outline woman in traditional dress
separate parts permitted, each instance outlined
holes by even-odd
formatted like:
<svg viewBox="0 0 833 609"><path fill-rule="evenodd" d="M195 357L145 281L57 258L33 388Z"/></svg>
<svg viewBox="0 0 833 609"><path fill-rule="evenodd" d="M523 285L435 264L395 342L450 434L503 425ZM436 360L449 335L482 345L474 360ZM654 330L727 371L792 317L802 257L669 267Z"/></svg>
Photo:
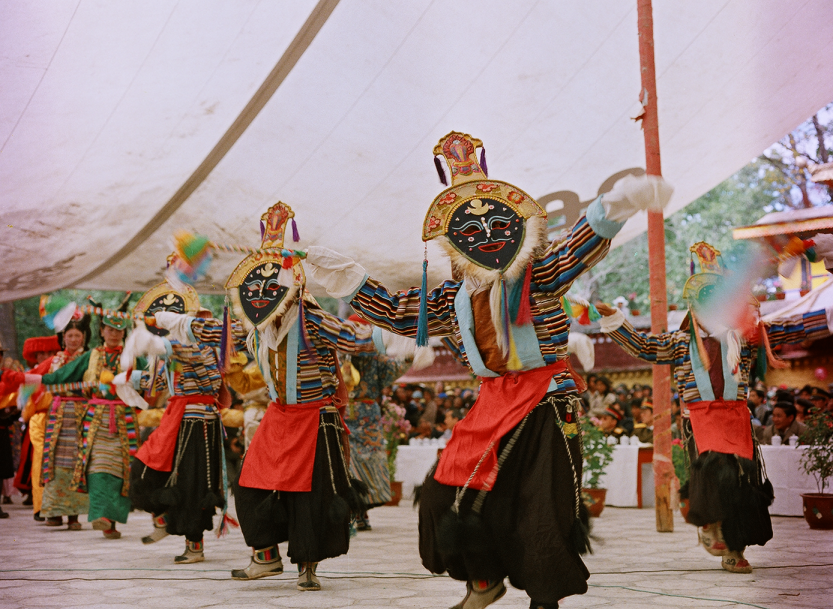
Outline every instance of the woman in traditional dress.
<svg viewBox="0 0 833 609"><path fill-rule="evenodd" d="M758 301L750 294L736 294L725 277L719 250L701 241L690 248L699 260L701 271L691 276L684 287L683 296L689 304L689 311L679 330L657 334L637 332L618 309L599 304L602 331L631 355L656 364L671 364L683 408L683 435L692 462L688 487L680 490L689 500L688 522L697 526L700 542L711 555L722 556L722 567L729 572L750 573L753 568L743 554L748 545L765 545L773 534L768 508L773 499L773 489L768 480L752 427L746 399L751 375L763 379L768 365L784 366L772 353L770 346L819 339L829 334L826 310L812 311L785 322L763 323L757 317Z"/></svg>
<svg viewBox="0 0 833 609"><path fill-rule="evenodd" d="M83 396L81 391L69 391L57 392L54 396L40 389L33 393L24 410L24 418L28 418L33 449L33 508L35 520L47 519L46 526L62 526L64 514L68 517L68 529L81 530L77 515L87 513L89 502L86 494L71 490L72 481L78 449L78 426L76 412L80 421L83 411ZM61 368L74 362L81 356L89 357L87 350L91 336L90 316L78 313L73 316L60 334L63 349L52 358L43 362L30 371L31 377L21 374L15 380L18 385L26 380L33 381L58 372Z"/></svg>
<svg viewBox="0 0 833 609"><path fill-rule="evenodd" d="M82 502L94 529L102 531L105 538L118 539L122 535L116 528L116 523L126 523L130 507L128 495L130 458L137 450L137 433L134 408L120 399L113 384L101 381L108 376L110 380L121 372L120 361L128 320L125 316L106 315L101 318L100 335L103 344L85 353L51 373L42 376L39 380L46 385L82 382L99 383L97 387L84 389L85 397L74 401L74 407L52 408L46 430L46 447L43 470L45 484L43 512L47 518L69 513L74 509L73 502ZM77 440L71 468L66 467L67 461L60 451L70 429L74 429ZM123 314L129 302L129 292L118 309ZM76 516L75 526L70 522L70 528L81 528Z"/></svg>
<svg viewBox="0 0 833 609"><path fill-rule="evenodd" d="M483 379L478 399L465 418L459 422L438 463L423 485L420 507L420 553L427 570L467 582L467 594L456 607L464 609L484 608L505 594L504 577L531 597L530 607L552 609L564 596L585 593L589 574L580 557L586 543L580 511L581 451L576 419L580 411L575 382L567 361L569 323L559 300L576 278L603 258L624 221L639 209L662 209L671 191L659 178L628 176L593 203L565 237L549 245L546 213L535 200L515 186L487 178L484 164L475 157L483 142L453 131L439 141L433 152L446 158L453 183L434 200L423 225L423 241L439 238L460 280L448 281L429 292L425 286L392 293L349 258L320 247L309 247L307 258L314 279L334 297L342 298L372 323L425 344L428 336L453 336L472 371ZM440 159L434 158L445 181Z"/></svg>
<svg viewBox="0 0 833 609"><path fill-rule="evenodd" d="M407 338L411 343L407 356L395 357L390 349L383 353L367 354L359 353L348 357L342 369L342 373L349 392L349 400L344 419L350 433L350 473L367 486L366 503L367 510L384 504L391 499L391 491L386 442L381 427L381 408L382 390L390 385L406 371L413 361L413 341ZM371 530L368 513L366 511L356 518L356 527L358 531ZM343 370L349 367L354 368L359 379L357 383L351 382L351 378ZM367 324L366 320L357 315L351 315L349 322Z"/></svg>

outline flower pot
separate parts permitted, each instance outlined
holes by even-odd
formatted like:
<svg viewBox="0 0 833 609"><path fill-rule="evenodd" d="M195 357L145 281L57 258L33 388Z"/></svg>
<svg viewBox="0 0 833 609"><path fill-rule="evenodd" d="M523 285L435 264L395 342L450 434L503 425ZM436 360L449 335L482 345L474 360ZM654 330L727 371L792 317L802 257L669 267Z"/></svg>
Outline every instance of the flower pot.
<svg viewBox="0 0 833 609"><path fill-rule="evenodd" d="M827 493L822 494L818 493L808 493L806 494L801 494L803 501L803 513L806 521L812 529L833 529L833 494Z"/></svg>
<svg viewBox="0 0 833 609"><path fill-rule="evenodd" d="M679 506L680 512L684 519L684 521L688 523L688 514L690 506L688 499L682 499L682 497L679 501Z"/></svg>
<svg viewBox="0 0 833 609"><path fill-rule="evenodd" d="M582 499L589 512L591 517L599 517L604 508L604 504L606 493L606 489L598 489L584 488L582 491Z"/></svg>
<svg viewBox="0 0 833 609"><path fill-rule="evenodd" d="M786 297L786 293L782 292L780 292L775 294L775 299L778 300L784 300Z"/></svg>
<svg viewBox="0 0 833 609"><path fill-rule="evenodd" d="M640 310L638 309L633 309L630 311L631 315L635 317L640 315Z"/></svg>
<svg viewBox="0 0 833 609"><path fill-rule="evenodd" d="M388 506L398 506L402 497L402 481L391 481L390 484L391 487L392 497L385 505Z"/></svg>
<svg viewBox="0 0 833 609"><path fill-rule="evenodd" d="M767 294L759 294L755 296L759 302L764 302L768 300Z"/></svg>

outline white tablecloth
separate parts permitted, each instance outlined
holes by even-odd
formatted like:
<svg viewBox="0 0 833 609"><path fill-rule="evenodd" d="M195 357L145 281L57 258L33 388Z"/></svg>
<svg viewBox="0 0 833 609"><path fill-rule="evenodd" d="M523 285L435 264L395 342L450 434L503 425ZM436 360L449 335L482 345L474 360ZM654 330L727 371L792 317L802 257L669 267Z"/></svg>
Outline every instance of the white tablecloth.
<svg viewBox="0 0 833 609"><path fill-rule="evenodd" d="M403 482L402 493L404 498L413 498L413 492L414 486L421 485L437 458L438 446L422 446L400 445L397 452L396 463L396 479Z"/></svg>
<svg viewBox="0 0 833 609"><path fill-rule="evenodd" d="M804 472L799 463L805 449L803 446L791 447L787 445L777 446L762 445L761 449L768 477L774 488L775 499L769 510L771 515L790 516L803 516L803 503L800 494L818 492L815 479Z"/></svg>
<svg viewBox="0 0 833 609"><path fill-rule="evenodd" d="M607 467L600 479L599 487L607 489L605 505L621 507L634 507L638 505L637 486L637 474L639 446L616 445L614 449L613 460Z"/></svg>

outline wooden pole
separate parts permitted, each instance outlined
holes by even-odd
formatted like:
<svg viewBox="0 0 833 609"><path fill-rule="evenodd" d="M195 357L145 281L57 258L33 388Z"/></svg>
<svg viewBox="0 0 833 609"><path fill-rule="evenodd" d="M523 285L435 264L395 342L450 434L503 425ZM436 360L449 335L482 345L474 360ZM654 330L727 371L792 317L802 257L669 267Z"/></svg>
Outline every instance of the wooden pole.
<svg viewBox="0 0 833 609"><path fill-rule="evenodd" d="M670 365L654 365L653 370L654 439L653 467L655 486L656 527L658 532L673 532L673 514L671 506L671 484L674 473L671 457L671 390ZM644 108L642 124L644 137L646 160L646 170L649 175L661 176L661 162L658 123L652 9L652 0L637 0L640 67L642 87L640 98ZM651 315L652 333L667 332L667 304L664 219L662 212L648 212L648 232Z"/></svg>

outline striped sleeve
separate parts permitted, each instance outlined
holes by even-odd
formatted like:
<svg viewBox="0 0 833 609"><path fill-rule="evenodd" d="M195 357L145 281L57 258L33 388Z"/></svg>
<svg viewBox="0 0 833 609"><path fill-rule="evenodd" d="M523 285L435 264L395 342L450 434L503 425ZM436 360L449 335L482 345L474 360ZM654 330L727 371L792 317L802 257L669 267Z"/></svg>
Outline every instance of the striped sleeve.
<svg viewBox="0 0 833 609"><path fill-rule="evenodd" d="M533 264L532 277L534 291L553 293L557 296L563 295L577 277L599 262L607 254L611 241L602 237L595 232L584 215L573 227L568 238L559 244L553 244L543 257L539 259Z"/></svg>
<svg viewBox="0 0 833 609"><path fill-rule="evenodd" d="M682 364L685 358L687 350L684 332L669 332L658 334L652 334L639 332L627 320L619 328L606 334L617 343L629 354L645 361L656 364Z"/></svg>
<svg viewBox="0 0 833 609"><path fill-rule="evenodd" d="M808 340L813 341L827 336L831 333L828 328L826 311L823 309L809 312L784 321L773 323L765 323L770 342L773 346L801 342Z"/></svg>
<svg viewBox="0 0 833 609"><path fill-rule="evenodd" d="M316 339L331 348L348 353L375 353L376 349L372 337L372 326L366 324L347 321L342 320L320 309L306 308L305 312L306 326L314 342Z"/></svg>
<svg viewBox="0 0 833 609"><path fill-rule="evenodd" d="M412 288L392 293L376 280L368 278L349 304L362 313L364 317L376 325L397 334L413 338L416 338L419 313L420 288ZM432 290L427 297L428 329L430 336L440 336L453 334L454 328L452 310L453 302L460 284L452 281L447 281Z"/></svg>
<svg viewBox="0 0 833 609"><path fill-rule="evenodd" d="M191 323L191 332L198 343L217 348L220 347L223 329L223 324L221 320L210 318L194 318ZM235 319L231 321L231 335L233 343L233 349L236 351L244 351L246 348L246 338L247 334L242 324L239 320Z"/></svg>

